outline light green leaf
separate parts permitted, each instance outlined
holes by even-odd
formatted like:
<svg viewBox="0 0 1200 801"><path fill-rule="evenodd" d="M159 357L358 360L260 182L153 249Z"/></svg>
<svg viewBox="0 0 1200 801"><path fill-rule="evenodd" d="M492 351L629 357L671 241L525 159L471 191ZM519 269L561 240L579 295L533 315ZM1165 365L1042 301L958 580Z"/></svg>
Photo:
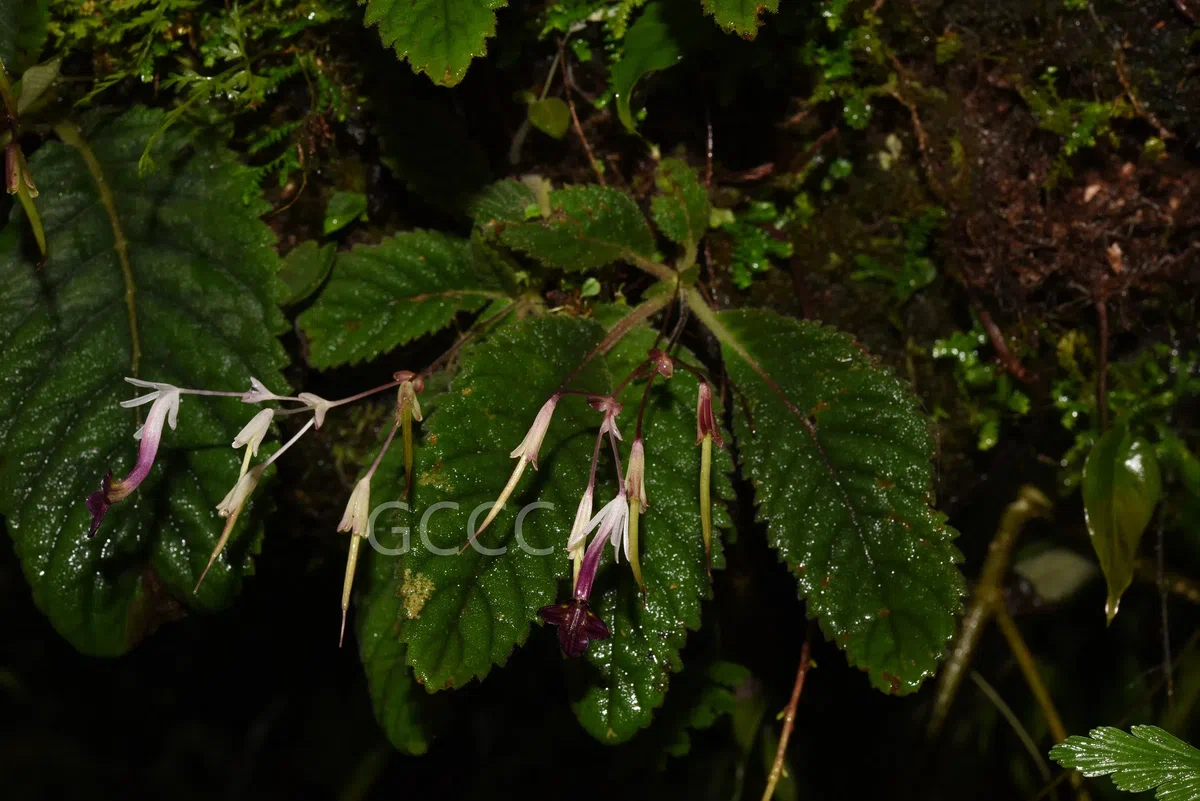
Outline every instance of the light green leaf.
<svg viewBox="0 0 1200 801"><path fill-rule="evenodd" d="M670 674L683 668L680 655L689 631L700 628L702 600L712 597L700 524L700 449L696 444L696 381L682 371L669 381L657 380L648 402L644 422L648 508L640 517L639 533L642 571L646 587L646 604L626 564L612 565L610 550L603 556L608 567L599 575L591 600L593 611L610 626L610 639L592 642L586 654L585 689L572 708L585 728L602 743L625 742L650 723L656 710L664 703ZM610 376L619 381L645 359L657 335L645 327L630 334L609 355ZM713 463L713 500L732 498L733 492L728 477L734 466L727 449L715 448ZM620 399L630 414L628 425L632 427L645 384L639 382L626 388ZM714 508L714 528L727 530L731 525L722 503ZM713 546L714 568L723 566L719 535ZM612 497L607 486L597 496L598 503ZM698 360L683 349L678 356L693 364ZM627 458L628 444L623 448L622 459Z"/></svg>
<svg viewBox="0 0 1200 801"><path fill-rule="evenodd" d="M334 261L336 249L334 244L319 245L316 241L310 240L299 244L287 254L280 272L280 277L287 289L284 305L293 305L309 297L319 288L331 271Z"/></svg>
<svg viewBox="0 0 1200 801"><path fill-rule="evenodd" d="M1098 440L1086 459L1081 483L1087 527L1107 583L1106 615L1109 621L1117 614L1120 598L1132 581L1138 546L1161 495L1161 479L1153 448L1144 440L1133 436L1125 424L1118 424Z"/></svg>
<svg viewBox="0 0 1200 801"><path fill-rule="evenodd" d="M17 104L18 114L23 114L37 101L45 95L59 76L61 67L61 58L56 57L45 63L31 67L26 70L18 84L13 88L18 97Z"/></svg>
<svg viewBox="0 0 1200 801"><path fill-rule="evenodd" d="M118 116L94 114L84 120L81 136L91 148L85 152L59 143L46 143L30 160L42 189L39 199L50 255L41 271L23 255L30 252L15 213L0 238L0 504L36 603L74 647L89 654L118 655L184 607L212 609L228 605L250 568L262 509L243 514L237 531L196 596L191 591L223 527L214 509L237 478L239 461L229 444L256 409L233 399L183 397L176 431L167 431L153 471L132 497L113 506L94 540L86 537L90 518L84 503L109 468L120 477L134 464L138 413L117 405L139 393L123 381L138 360L140 378L191 387L244 391L253 375L278 390L284 387L278 371L286 358L275 337L286 325L276 306L281 293L274 237L257 216L266 209L241 203L253 180L224 146L179 124L168 130L156 148L162 168L141 181L135 164L151 134L163 125L164 112L135 109ZM110 210L89 167L101 172L111 194ZM123 264L115 225L127 246L128 264ZM141 346L140 361L132 354L134 331Z"/></svg>
<svg viewBox="0 0 1200 801"><path fill-rule="evenodd" d="M323 225L323 233L327 236L341 229L365 215L367 208L367 199L364 193L339 191L333 194L327 205Z"/></svg>
<svg viewBox="0 0 1200 801"><path fill-rule="evenodd" d="M815 323L787 319L766 311L731 311L718 314L715 324L728 372L747 402L733 405L735 428L745 471L754 484L759 519L767 522L769 539L796 578L809 613L846 652L850 663L867 671L874 687L897 694L914 691L933 671L953 632L965 584L955 564L961 557L951 541L956 534L928 504L931 496L933 442L910 390L875 364L850 337Z"/></svg>
<svg viewBox="0 0 1200 801"><path fill-rule="evenodd" d="M636 133L636 125L631 108L631 95L636 84L648 74L674 66L683 57L683 49L667 20L666 4L660 2L648 4L642 14L630 28L624 40L621 60L613 65L609 74L619 118L630 133Z"/></svg>
<svg viewBox="0 0 1200 801"><path fill-rule="evenodd" d="M472 59L486 53L486 40L495 33L495 11L506 5L506 0L366 0L365 25L378 24L383 45L394 47L398 57L408 60L414 72L426 74L435 84L453 86L462 80Z"/></svg>
<svg viewBox="0 0 1200 801"><path fill-rule="evenodd" d="M376 246L360 246L338 255L332 275L312 307L300 315L296 323L309 339L309 363L320 369L363 361L450 324L458 312L478 310L492 300L506 300L511 277L499 260L479 258L466 240L434 232L418 231L400 234Z"/></svg>
<svg viewBox="0 0 1200 801"><path fill-rule="evenodd" d="M1116 788L1129 792L1142 792L1157 789L1155 797L1160 801L1192 801L1200 796L1200 751L1153 725L1132 726L1130 734L1109 726L1092 729L1088 737L1073 736L1051 749L1049 757L1064 767L1077 769L1089 777L1111 775Z"/></svg>
<svg viewBox="0 0 1200 801"><path fill-rule="evenodd" d="M622 191L605 186L587 185L552 191L549 197L550 212L546 217L528 221L510 216L498 230L502 242L533 257L547 266L570 270L596 269L617 261L633 262L650 260L654 252L654 237L643 215L632 198Z"/></svg>
<svg viewBox="0 0 1200 801"><path fill-rule="evenodd" d="M754 39L762 22L760 16L762 12L777 13L779 9L779 0L702 0L704 11L714 16L716 23L724 30L735 33L747 39Z"/></svg>
<svg viewBox="0 0 1200 801"><path fill-rule="evenodd" d="M570 113L567 104L559 98L547 98L532 102L528 108L528 119L533 126L544 133L556 139L562 139L570 125Z"/></svg>
<svg viewBox="0 0 1200 801"><path fill-rule="evenodd" d="M651 200L652 215L658 228L664 235L685 248L687 267L693 261L700 241L706 232L709 216L709 204L707 191L694 170L679 159L666 159L659 164L655 183L660 194Z"/></svg>

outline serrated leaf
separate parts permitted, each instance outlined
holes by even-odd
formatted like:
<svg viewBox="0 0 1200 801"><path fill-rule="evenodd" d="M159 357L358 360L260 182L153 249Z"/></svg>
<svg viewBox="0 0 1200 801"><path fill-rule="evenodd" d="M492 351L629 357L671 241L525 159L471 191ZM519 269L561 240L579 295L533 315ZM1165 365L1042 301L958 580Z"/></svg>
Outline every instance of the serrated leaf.
<svg viewBox="0 0 1200 801"><path fill-rule="evenodd" d="M1161 801L1192 801L1200 796L1200 751L1156 726L1132 726L1130 734L1109 726L1092 729L1088 737L1073 736L1051 749L1049 757L1064 767L1077 769L1089 777L1111 775L1116 788L1130 792L1142 792L1157 789L1155 797Z"/></svg>
<svg viewBox="0 0 1200 801"><path fill-rule="evenodd" d="M484 548L507 549L502 556L487 556L472 547L456 556L489 507L479 505L494 501L515 463L508 453L521 441L539 408L603 338L604 329L594 322L558 316L532 319L507 325L464 355L446 398L424 424L425 441L414 484L411 521L413 549L399 561L400 592L406 603L398 634L418 679L431 691L459 686L488 674L493 664L503 664L515 646L525 641L539 609L555 600L560 579L569 573L565 547L578 499L586 483L598 417L580 397L565 397L559 404L541 450L537 473L529 469L505 508L478 541ZM594 360L573 382L574 387L602 390L609 382L602 360ZM527 552L515 537L515 515L535 500L554 504L553 508L531 510L522 523L522 539L541 554ZM434 508L438 503L457 504L456 508ZM449 555L437 555L429 544ZM419 520L428 513L424 530Z"/></svg>
<svg viewBox="0 0 1200 801"><path fill-rule="evenodd" d="M646 603L626 564L611 565L611 550L603 557L610 566L599 575L591 599L593 611L608 624L612 637L591 643L586 654L585 689L572 706L583 727L603 743L623 743L651 722L653 714L664 702L671 673L683 669L680 654L689 630L699 629L702 600L712 597L700 524L700 449L696 444L696 381L684 373L668 381L659 380L651 393L644 420L648 508L640 517L641 565L646 588ZM618 382L646 358L647 351L654 345L655 332L640 328L624 338L608 357L609 371ZM734 466L727 450L717 447L713 462L713 500L731 498L733 493L728 477ZM627 424L633 427L644 384L637 383L625 389L620 400L631 414ZM714 526L723 530L731 525L722 503L714 508ZM719 537L714 537L713 567L723 566ZM690 363L697 362L693 355L682 349L679 356ZM603 487L597 500L611 497L611 491ZM628 444L624 445L622 459L627 458Z"/></svg>
<svg viewBox="0 0 1200 801"><path fill-rule="evenodd" d="M569 108L565 102L558 98L546 98L530 103L528 110L529 123L539 130L556 139L562 139L570 124Z"/></svg>
<svg viewBox="0 0 1200 801"><path fill-rule="evenodd" d="M747 668L733 662L717 661L697 668L689 666L681 675L680 684L672 690L671 702L664 711L664 717L672 710L676 714L663 722L669 727L664 733L667 738L664 756L681 757L690 753L692 732L709 729L719 720L735 711L739 702L738 693L753 676ZM677 703L681 692L685 695L687 706L681 709ZM660 763L660 770L665 764L664 758Z"/></svg>
<svg viewBox="0 0 1200 801"><path fill-rule="evenodd" d="M319 288L331 271L334 261L336 249L332 242L322 246L315 241L310 240L301 243L288 252L280 271L280 277L287 289L283 305L293 305L309 297Z"/></svg>
<svg viewBox="0 0 1200 801"><path fill-rule="evenodd" d="M320 369L363 361L450 324L458 312L475 311L494 300L507 301L506 289L512 279L498 260L475 258L468 240L435 232L415 231L398 235L375 246L360 246L338 255L332 275L312 306L299 316L297 323L309 340L309 363Z"/></svg>
<svg viewBox="0 0 1200 801"><path fill-rule="evenodd" d="M495 10L506 6L506 0L366 0L365 25L378 24L383 44L394 48L400 58L408 60L414 71L426 74L435 84L453 86L462 80L472 59L486 53L486 40L495 33Z"/></svg>
<svg viewBox="0 0 1200 801"><path fill-rule="evenodd" d="M933 442L912 395L897 379L877 367L850 337L815 323L787 319L766 311L730 311L716 315L727 372L745 397L749 418L740 404L733 404L735 428L745 471L754 484L759 518L768 523L768 537L796 578L809 613L846 652L850 663L867 671L874 686L893 693L912 692L932 673L952 633L965 584L955 564L961 557L951 541L956 534L928 504L931 492Z"/></svg>
<svg viewBox="0 0 1200 801"><path fill-rule="evenodd" d="M630 28L624 39L621 59L610 69L610 79L619 118L629 132L636 133L636 125L631 107L631 95L638 82L651 73L669 68L678 63L683 57L683 47L668 19L665 3L650 3Z"/></svg>
<svg viewBox="0 0 1200 801"><path fill-rule="evenodd" d="M702 0L704 11L712 15L719 26L728 32L733 32L747 39L754 39L762 22L761 17L762 12L777 13L779 9L779 0Z"/></svg>
<svg viewBox="0 0 1200 801"><path fill-rule="evenodd" d="M177 431L168 431L150 476L132 497L112 506L96 539L86 537L90 518L84 502L110 467L120 477L134 463L137 413L117 405L136 394L122 378L133 373L132 324L141 344L140 377L190 387L243 390L253 375L280 389L284 352L274 337L286 326L276 306L280 294L273 234L256 217L265 209L241 203L252 180L226 147L176 124L163 135L156 149L162 167L142 181L135 166L150 135L164 124L164 112L136 109L117 116L93 113L83 124L82 136L111 193L111 217L82 151L48 142L30 159L42 190L39 200L49 243L49 258L39 273L14 214L5 230L0 271L0 504L35 600L61 634L86 654L123 653L159 623L190 607L209 609L228 605L251 566L250 554L257 538L250 513L195 597L191 591L222 529L214 509L237 478L239 462L229 444L255 409L235 400L183 397ZM122 237L128 248L128 280L118 252Z"/></svg>
<svg viewBox="0 0 1200 801"><path fill-rule="evenodd" d="M493 231L513 221L525 221L527 208L538 202L537 196L529 185L509 178L494 183L477 192L467 204L467 211L474 221L476 226L484 231Z"/></svg>
<svg viewBox="0 0 1200 801"><path fill-rule="evenodd" d="M659 230L666 236L684 248L690 259L685 256L685 262L694 260L697 247L707 229L709 214L709 203L707 190L700 181L695 170L679 159L666 159L659 164L656 177L656 184L659 194L651 200L652 216Z"/></svg>
<svg viewBox="0 0 1200 801"><path fill-rule="evenodd" d="M507 219L499 231L501 241L549 266L569 270L583 270L601 267L617 261L634 262L651 259L654 252L654 237L643 215L632 198L624 192L605 186L589 185L561 189L550 193L548 216L525 222L524 217Z"/></svg>
<svg viewBox="0 0 1200 801"><path fill-rule="evenodd" d="M1109 621L1116 615L1121 597L1132 581L1137 548L1161 495L1161 479L1153 448L1144 440L1133 436L1125 424L1118 424L1098 440L1086 459L1081 484L1087 527L1107 583L1106 615Z"/></svg>

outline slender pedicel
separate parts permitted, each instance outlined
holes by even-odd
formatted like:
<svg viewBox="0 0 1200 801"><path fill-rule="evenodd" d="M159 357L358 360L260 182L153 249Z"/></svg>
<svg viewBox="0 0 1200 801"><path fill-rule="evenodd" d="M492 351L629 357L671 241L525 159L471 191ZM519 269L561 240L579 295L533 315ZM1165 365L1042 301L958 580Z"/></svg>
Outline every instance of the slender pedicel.
<svg viewBox="0 0 1200 801"><path fill-rule="evenodd" d="M700 509L703 541L705 549L707 569L711 579L712 506L711 501L711 473L712 445L714 441L723 447L723 441L713 413L710 388L707 382L703 380L699 382L697 413L697 444L701 444Z"/></svg>

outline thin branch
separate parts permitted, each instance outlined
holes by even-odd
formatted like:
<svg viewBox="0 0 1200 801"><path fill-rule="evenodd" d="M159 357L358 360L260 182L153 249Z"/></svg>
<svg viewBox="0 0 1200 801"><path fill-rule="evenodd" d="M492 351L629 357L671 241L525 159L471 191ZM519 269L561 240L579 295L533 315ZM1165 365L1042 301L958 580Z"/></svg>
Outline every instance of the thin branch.
<svg viewBox="0 0 1200 801"><path fill-rule="evenodd" d="M1095 304L1098 318L1099 338L1097 397L1098 407L1100 416L1101 432L1108 429L1107 386L1108 340L1109 339L1107 298L1102 286Z"/></svg>
<svg viewBox="0 0 1200 801"><path fill-rule="evenodd" d="M581 125L573 99L572 84L569 73L565 68L567 62L565 53L564 40L560 37L557 42L560 59L564 65L563 78L564 92L572 120L574 129L582 144L591 167L597 178L598 183L602 185L606 184L606 178L602 167L595 158L593 151Z"/></svg>
<svg viewBox="0 0 1200 801"><path fill-rule="evenodd" d="M1031 757L1043 779L1048 782L1052 779L1051 770L1042 753L1029 733L1018 717L990 683L989 684L978 671L970 670L970 677L1006 720Z"/></svg>
<svg viewBox="0 0 1200 801"><path fill-rule="evenodd" d="M779 780L782 776L787 748L794 725L798 705L807 673L810 666L810 643L807 633L801 651L801 656L791 697L784 713L784 721L775 757L761 801L771 801Z"/></svg>

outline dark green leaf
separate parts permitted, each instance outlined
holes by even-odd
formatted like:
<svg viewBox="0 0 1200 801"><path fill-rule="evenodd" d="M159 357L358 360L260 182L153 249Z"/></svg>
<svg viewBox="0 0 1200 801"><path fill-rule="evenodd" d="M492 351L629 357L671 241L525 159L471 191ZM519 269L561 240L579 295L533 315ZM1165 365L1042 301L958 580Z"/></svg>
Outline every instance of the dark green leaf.
<svg viewBox="0 0 1200 801"><path fill-rule="evenodd" d="M569 270L593 269L618 261L633 262L652 259L654 251L654 237L644 217L632 198L622 191L604 186L590 185L560 189L549 194L550 213L543 218L527 221L510 217L500 230L501 241L549 266Z"/></svg>
<svg viewBox="0 0 1200 801"><path fill-rule="evenodd" d="M96 539L87 539L89 515L83 501L110 467L120 477L133 465L138 414L117 404L137 394L122 378L132 373L132 325L141 343L140 377L191 387L244 391L252 375L279 389L284 352L274 337L286 326L275 305L281 294L273 235L257 218L264 208L241 203L252 179L225 147L178 124L164 134L156 150L161 169L141 181L135 165L147 140L163 123L165 113L137 108L120 116L88 116L82 132L112 194L114 220L80 151L57 143L45 144L30 161L43 191L39 198L51 255L38 272L15 213L5 230L0 267L0 505L38 606L73 645L90 654L119 654L183 606L217 608L230 603L247 571L257 535L249 534L255 515L249 514L195 597L191 591L222 529L214 509L237 478L239 461L228 444L256 409L235 400L183 397L177 431L167 431L154 470L133 496L111 508ZM128 282L119 255L114 221L128 245Z"/></svg>
<svg viewBox="0 0 1200 801"><path fill-rule="evenodd" d="M739 702L738 693L753 676L747 668L731 662L718 661L704 666L701 671L691 666L681 674L680 681L682 685L673 689L670 707L676 703L680 692L692 694L685 714L663 721L671 727L666 733L669 739L666 748L667 755L676 757L685 756L691 750L691 732L709 729L720 719L734 712ZM664 715L670 710L665 708Z"/></svg>
<svg viewBox="0 0 1200 801"><path fill-rule="evenodd" d="M735 33L747 39L752 39L756 36L758 28L762 22L760 16L762 12L777 13L779 9L779 0L702 0L704 11L714 16L716 23L724 30Z"/></svg>
<svg viewBox="0 0 1200 801"><path fill-rule="evenodd" d="M506 179L495 183L481 190L472 197L467 206L468 213L482 231L492 231L503 227L508 223L525 221L527 209L538 202L537 196L529 186L516 180Z"/></svg>
<svg viewBox="0 0 1200 801"><path fill-rule="evenodd" d="M624 40L621 60L611 67L610 80L619 117L628 131L636 133L636 125L631 108L631 95L636 84L648 74L674 66L683 57L683 49L667 19L665 3L648 4L642 14L630 28Z"/></svg>
<svg viewBox="0 0 1200 801"><path fill-rule="evenodd" d="M318 289L328 275L333 266L336 248L332 242L323 246L309 239L291 250L285 258L280 273L280 277L287 289L284 305L292 305L306 299Z"/></svg>
<svg viewBox="0 0 1200 801"><path fill-rule="evenodd" d="M333 194L328 203L323 224L323 233L327 236L339 230L366 214L367 206L367 198L363 193L339 191Z"/></svg>
<svg viewBox="0 0 1200 801"><path fill-rule="evenodd" d="M1131 583L1138 546L1161 495L1161 481L1157 461L1152 447L1144 440L1133 436L1126 425L1118 424L1098 440L1085 461L1081 486L1088 530L1107 583L1106 615L1110 622L1117 612L1121 596Z"/></svg>
<svg viewBox="0 0 1200 801"><path fill-rule="evenodd" d="M659 164L656 183L659 194L652 200L651 207L653 218L660 231L674 242L683 246L693 261L699 243L707 230L709 215L708 193L695 171L684 162L677 159L666 159Z"/></svg>
<svg viewBox="0 0 1200 801"><path fill-rule="evenodd" d="M961 557L951 541L956 534L930 506L933 442L911 392L898 380L878 368L851 338L815 323L786 319L765 311L720 312L716 324L728 373L745 396L749 416L735 403L735 428L745 468L755 487L759 518L767 522L769 538L796 577L810 614L820 621L823 631L845 649L850 663L868 671L875 687L894 693L912 692L932 673L953 631L965 584L955 564Z"/></svg>
<svg viewBox="0 0 1200 801"><path fill-rule="evenodd" d="M49 15L49 0L0 0L0 59L14 79L24 65L36 60L45 42Z"/></svg>
<svg viewBox="0 0 1200 801"><path fill-rule="evenodd" d="M570 125L570 113L567 104L559 98L547 98L532 102L528 108L528 117L531 124L539 130L556 139L562 139Z"/></svg>
<svg viewBox="0 0 1200 801"><path fill-rule="evenodd" d="M453 86L462 80L472 59L486 53L486 40L495 33L495 10L506 5L506 0L366 0L365 25L378 24L384 46L393 46L399 58L407 59L415 72L426 74L433 82L445 86Z"/></svg>
<svg viewBox="0 0 1200 801"><path fill-rule="evenodd" d="M1050 752L1049 757L1064 767L1077 769L1089 777L1111 775L1116 788L1130 792L1142 792L1157 789L1156 798L1160 801L1192 801L1200 796L1200 751L1157 727L1143 725L1131 727L1131 734L1109 726L1092 729L1088 737L1074 736L1055 746Z"/></svg>
<svg viewBox="0 0 1200 801"><path fill-rule="evenodd" d="M510 279L499 261L477 258L467 240L433 232L416 231L400 234L376 246L361 246L338 255L333 273L312 307L299 316L297 324L309 339L309 363L321 369L365 360L448 325L460 311L476 311L492 300L507 300L506 288Z"/></svg>
<svg viewBox="0 0 1200 801"><path fill-rule="evenodd" d="M610 568L601 572L592 595L593 610L608 624L613 637L592 643L587 653L586 690L572 705L583 726L599 741L611 743L624 742L650 723L653 713L663 704L670 675L682 669L680 653L689 631L700 628L701 601L711 596L701 529L699 499L700 449L696 444L696 381L682 371L668 382L657 381L647 405L644 432L648 508L640 517L641 565L646 588L646 604L626 565L611 565L611 550L604 557ZM641 362L655 342L655 333L647 328L634 331L616 347L607 359L611 376L618 382ZM716 447L713 462L713 501L733 497L728 477L734 466L727 450ZM638 382L627 388L621 398L632 426L645 384ZM714 508L714 528L726 529L731 525L722 504ZM714 536L713 567L723 566L719 536ZM598 503L612 496L608 487L599 487ZM695 357L683 349L679 357L695 364ZM627 432L626 453L633 436Z"/></svg>

